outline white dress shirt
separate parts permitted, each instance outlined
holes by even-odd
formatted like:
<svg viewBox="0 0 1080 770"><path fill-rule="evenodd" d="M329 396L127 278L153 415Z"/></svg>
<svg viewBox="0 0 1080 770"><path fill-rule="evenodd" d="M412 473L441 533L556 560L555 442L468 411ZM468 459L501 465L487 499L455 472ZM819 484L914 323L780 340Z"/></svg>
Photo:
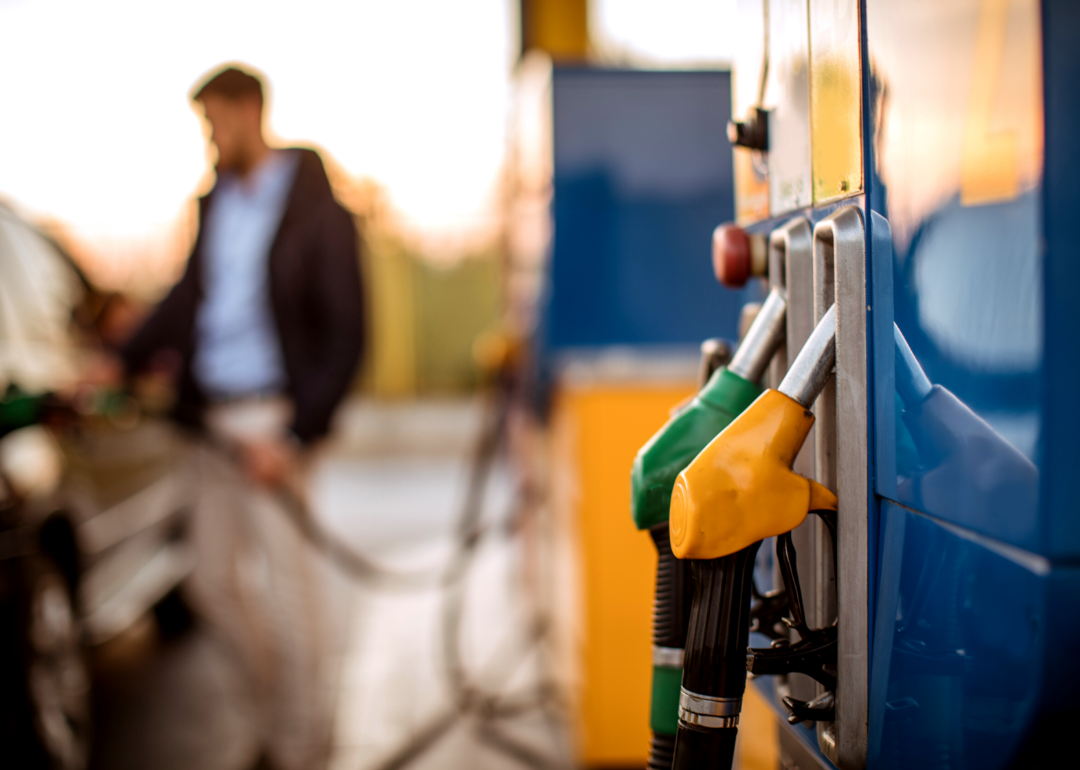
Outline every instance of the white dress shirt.
<svg viewBox="0 0 1080 770"><path fill-rule="evenodd" d="M287 382L281 350L270 301L268 257L283 214L299 160L296 152L274 151L244 179L228 173L220 177L208 211L204 229L203 270L203 298L197 312L194 374L201 387L212 399L281 392Z"/></svg>

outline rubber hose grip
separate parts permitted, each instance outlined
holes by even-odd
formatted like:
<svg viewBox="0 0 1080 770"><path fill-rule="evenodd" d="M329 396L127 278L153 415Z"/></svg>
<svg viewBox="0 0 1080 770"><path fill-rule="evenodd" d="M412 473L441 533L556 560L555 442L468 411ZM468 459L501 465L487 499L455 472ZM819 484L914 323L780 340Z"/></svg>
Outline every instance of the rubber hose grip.
<svg viewBox="0 0 1080 770"><path fill-rule="evenodd" d="M695 593L689 627L682 684L684 689L704 696L726 698L742 698L746 684L746 652L749 641L751 590L755 558L760 542L729 556L718 559L692 562L694 566Z"/></svg>
<svg viewBox="0 0 1080 770"><path fill-rule="evenodd" d="M658 554L653 615L653 645L681 649L685 647L690 614L693 598L691 565L688 561L676 559L671 549L668 524L664 522L649 529Z"/></svg>
<svg viewBox="0 0 1080 770"><path fill-rule="evenodd" d="M647 765L647 770L672 770L674 759L676 739L676 735L653 732L651 740Z"/></svg>

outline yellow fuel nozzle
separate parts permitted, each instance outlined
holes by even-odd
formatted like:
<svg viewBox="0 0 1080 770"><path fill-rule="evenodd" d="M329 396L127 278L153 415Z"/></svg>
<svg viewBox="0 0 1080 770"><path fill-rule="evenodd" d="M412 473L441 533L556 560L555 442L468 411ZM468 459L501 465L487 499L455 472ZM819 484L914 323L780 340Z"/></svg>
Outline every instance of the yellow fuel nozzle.
<svg viewBox="0 0 1080 770"><path fill-rule="evenodd" d="M677 557L687 559L713 559L727 556L765 538L785 533L799 525L810 510L837 510L837 496L817 482L795 473L791 467L815 419L809 409L831 373L835 356L835 308L830 308L821 320L777 390L767 390L708 445L678 477L672 495L669 520L672 550Z"/></svg>

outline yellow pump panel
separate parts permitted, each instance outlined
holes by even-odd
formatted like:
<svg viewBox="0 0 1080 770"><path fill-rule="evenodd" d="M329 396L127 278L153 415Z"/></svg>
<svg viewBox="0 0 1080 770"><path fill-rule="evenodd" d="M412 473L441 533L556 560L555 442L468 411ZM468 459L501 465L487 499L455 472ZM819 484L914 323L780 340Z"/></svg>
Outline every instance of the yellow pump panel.
<svg viewBox="0 0 1080 770"><path fill-rule="evenodd" d="M553 444L556 504L568 508L570 526L575 530L579 558L581 599L578 714L580 765L595 768L645 765L648 753L651 668L651 619L657 554L648 533L636 530L630 514L630 470L636 452L669 418L671 408L695 392L694 383L681 384L661 384L564 386L555 402Z"/></svg>
<svg viewBox="0 0 1080 770"><path fill-rule="evenodd" d="M859 4L857 0L810 0L810 105L813 203L817 205L858 193L863 189L862 166L862 94L859 25Z"/></svg>

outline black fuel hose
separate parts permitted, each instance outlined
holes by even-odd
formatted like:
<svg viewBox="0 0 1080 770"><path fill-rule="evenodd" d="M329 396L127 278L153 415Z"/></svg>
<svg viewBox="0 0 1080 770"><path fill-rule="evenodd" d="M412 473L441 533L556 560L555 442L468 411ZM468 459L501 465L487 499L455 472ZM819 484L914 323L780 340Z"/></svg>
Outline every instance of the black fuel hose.
<svg viewBox="0 0 1080 770"><path fill-rule="evenodd" d="M490 396L483 415L481 430L469 464L469 474L465 498L455 526L455 549L446 566L405 572L386 568L327 530L311 508L304 493L289 484L283 484L274 491L305 539L352 580L382 589L413 590L451 584L460 579L469 554L474 551L486 529L480 522L482 499L504 435L510 406L509 394L501 387Z"/></svg>
<svg viewBox="0 0 1080 770"><path fill-rule="evenodd" d="M483 688L466 671L459 644L466 579L482 542L492 528L481 522L484 498L497 460L504 445L510 411L514 405L510 378L500 378L496 386L486 396L480 433L469 462L466 494L456 518L454 551L444 566L409 572L389 570L345 543L321 524L302 491L285 484L275 490L277 497L305 540L353 581L377 590L415 590L440 587L444 596L441 622L442 656L453 705L416 731L373 770L402 770L421 758L466 717L477 719L476 738L491 748L532 770L562 770L572 765L568 758L550 759L504 731L499 721L537 710L555 732L555 714L566 711L549 676L543 648L551 625L546 607L538 606L528 628L528 637L522 649L501 653L500 669L483 678L493 683ZM527 656L539 648L543 678L534 692L511 698L495 691L512 677ZM539 511L542 501L522 487L512 502L516 520ZM240 460L234 447L218 443L218 448L235 461Z"/></svg>
<svg viewBox="0 0 1080 770"><path fill-rule="evenodd" d="M680 709L673 764L674 770L730 770L734 757L738 721L746 685L746 665L750 626L751 590L756 553L762 543L758 542L732 555L714 560L692 560L694 591L685 652Z"/></svg>
<svg viewBox="0 0 1080 770"><path fill-rule="evenodd" d="M399 572L382 566L361 552L345 543L339 536L331 534L319 521L308 505L303 494L288 488L277 489L277 496L296 525L301 535L320 553L352 580L385 590L414 590L433 587L445 578L446 570L441 568L424 569L413 572Z"/></svg>
<svg viewBox="0 0 1080 770"><path fill-rule="evenodd" d="M504 718L538 711L555 732L554 714L564 710L557 696L557 689L549 680L543 647L551 624L542 602L538 602L528 630L529 635L523 648L494 655L501 666L483 678L490 683L484 688L467 672L460 645L465 595L465 583L486 529L480 523L485 491L504 440L512 401L511 392L503 383L491 402L470 465L468 487L457 523L457 546L442 577L443 601L440 627L442 662L453 705L402 743L399 750L378 765L374 770L402 770L420 758L466 717L476 719L475 737L492 749L532 770L563 770L572 764L567 758L552 759L507 733L499 722ZM531 694L512 699L495 691L511 679L525 659L534 649L541 653L542 680ZM527 488L520 488L515 500L513 518L520 519L538 512L542 501Z"/></svg>

